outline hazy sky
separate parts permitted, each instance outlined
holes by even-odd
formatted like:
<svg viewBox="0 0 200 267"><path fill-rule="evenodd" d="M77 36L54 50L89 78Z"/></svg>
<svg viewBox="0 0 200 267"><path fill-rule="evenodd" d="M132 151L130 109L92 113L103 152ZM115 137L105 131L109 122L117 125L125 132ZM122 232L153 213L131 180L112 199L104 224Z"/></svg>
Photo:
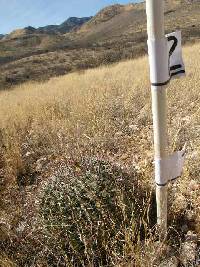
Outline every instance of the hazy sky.
<svg viewBox="0 0 200 267"><path fill-rule="evenodd" d="M93 15L102 8L108 5L119 3L123 4L131 2L139 2L136 0L74 0L0 0L0 33L8 33L14 29L18 28L22 28L30 25L36 27L43 26L51 24L59 24L71 16L75 16L80 17Z"/></svg>

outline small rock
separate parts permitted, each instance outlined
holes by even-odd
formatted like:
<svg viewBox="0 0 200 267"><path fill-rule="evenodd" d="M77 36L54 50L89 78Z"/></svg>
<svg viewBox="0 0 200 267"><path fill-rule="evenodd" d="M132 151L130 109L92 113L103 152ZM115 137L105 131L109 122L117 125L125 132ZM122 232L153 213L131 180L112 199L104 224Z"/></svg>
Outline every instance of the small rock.
<svg viewBox="0 0 200 267"><path fill-rule="evenodd" d="M186 241L189 242L187 241L196 242L197 244L198 239L197 234L193 233L192 231L188 231L186 235Z"/></svg>
<svg viewBox="0 0 200 267"><path fill-rule="evenodd" d="M181 253L181 261L184 266L189 266L189 264L195 264L197 252L197 235L190 231L186 234L186 241L182 244Z"/></svg>
<svg viewBox="0 0 200 267"><path fill-rule="evenodd" d="M191 191L195 191L199 189L199 185L197 181L193 180L191 180L189 184L189 187Z"/></svg>
<svg viewBox="0 0 200 267"><path fill-rule="evenodd" d="M164 260L166 261L160 262L162 263L158 266L161 267L176 267L180 264L179 263L178 259L174 256L171 257L171 258Z"/></svg>

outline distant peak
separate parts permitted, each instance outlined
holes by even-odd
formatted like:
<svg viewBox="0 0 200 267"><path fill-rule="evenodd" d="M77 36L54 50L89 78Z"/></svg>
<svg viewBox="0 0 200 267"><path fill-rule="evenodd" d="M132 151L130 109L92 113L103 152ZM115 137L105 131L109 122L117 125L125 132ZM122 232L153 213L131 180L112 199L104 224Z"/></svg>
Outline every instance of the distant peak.
<svg viewBox="0 0 200 267"><path fill-rule="evenodd" d="M64 24L73 24L78 26L81 25L86 22L90 20L92 17L81 17L83 18L75 17L69 17L68 19L63 22L60 26Z"/></svg>
<svg viewBox="0 0 200 267"><path fill-rule="evenodd" d="M37 29L31 26L26 26L28 27L23 28L28 31L33 31L33 32Z"/></svg>

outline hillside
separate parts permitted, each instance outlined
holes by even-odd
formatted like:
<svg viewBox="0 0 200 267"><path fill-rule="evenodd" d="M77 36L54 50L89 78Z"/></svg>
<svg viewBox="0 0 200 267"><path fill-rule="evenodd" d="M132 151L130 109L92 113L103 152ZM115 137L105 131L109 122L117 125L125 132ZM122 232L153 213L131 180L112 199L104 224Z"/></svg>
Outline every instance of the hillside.
<svg viewBox="0 0 200 267"><path fill-rule="evenodd" d="M29 80L44 80L54 76L62 75L77 70L85 69L119 61L124 59L135 58L146 53L146 26L145 3L138 3L140 4L115 5L105 8L91 18L76 19L72 18L68 20L59 26L54 25L36 29L30 27L20 30L14 32L0 40L0 69L1 73L0 82L0 88L2 88L23 82ZM193 43L200 39L200 1L176 0L167 0L165 12L166 26L166 31L170 32L176 29L182 29L183 43Z"/></svg>
<svg viewBox="0 0 200 267"><path fill-rule="evenodd" d="M199 207L200 195L199 171L200 161L200 96L199 92L200 60L200 43L184 47L184 57L188 75L180 80L172 81L168 89L169 109L169 136L170 152L181 148L187 143L187 157L182 177L169 187L169 233L167 244L158 246L155 229L155 197L153 171L153 165L151 100L147 58L143 57L111 66L107 66L54 78L42 83L30 82L0 93L0 175L1 179L0 202L0 262L2 267L13 266L17 267L84 266L116 266L120 267L129 266L139 267L148 266L199 266L200 211Z"/></svg>

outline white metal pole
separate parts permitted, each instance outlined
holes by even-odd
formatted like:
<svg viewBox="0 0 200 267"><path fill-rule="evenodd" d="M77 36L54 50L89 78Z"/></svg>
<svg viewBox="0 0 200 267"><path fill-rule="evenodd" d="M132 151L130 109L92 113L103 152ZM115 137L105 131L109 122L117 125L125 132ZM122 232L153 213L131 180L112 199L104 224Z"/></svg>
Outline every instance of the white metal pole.
<svg viewBox="0 0 200 267"><path fill-rule="evenodd" d="M156 84L152 84L151 88L152 94L152 110L153 114L154 136L155 162L158 162L167 157L168 155L167 146L168 148L167 133L167 122L166 85L167 81L163 81ZM164 22L164 0L146 0L147 23L148 37L149 41L158 43L165 39ZM160 236L162 239L166 237L167 231L167 199L168 187L167 182L166 184L160 185L156 184L157 215L157 222L159 229ZM159 61L158 54L159 51L156 51L156 45L155 48L154 55L149 55L154 62L153 66L150 63L150 71L155 77L159 77L159 72L162 71L162 64L165 62L155 63L155 61ZM162 175L166 171L162 167L162 163L161 166L158 166L160 169L156 175ZM163 51L163 53L167 53L167 51ZM159 178L162 180L162 177Z"/></svg>

